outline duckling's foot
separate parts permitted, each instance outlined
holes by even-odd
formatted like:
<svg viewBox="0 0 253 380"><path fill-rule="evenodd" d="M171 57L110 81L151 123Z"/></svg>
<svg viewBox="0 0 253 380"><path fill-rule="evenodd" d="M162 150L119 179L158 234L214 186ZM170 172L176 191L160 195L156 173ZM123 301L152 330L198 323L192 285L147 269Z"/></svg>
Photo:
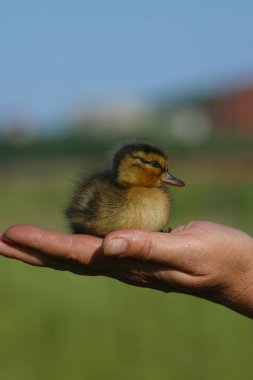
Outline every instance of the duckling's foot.
<svg viewBox="0 0 253 380"><path fill-rule="evenodd" d="M164 229L159 232L167 233L170 233L172 230L172 228L170 227L168 227Z"/></svg>

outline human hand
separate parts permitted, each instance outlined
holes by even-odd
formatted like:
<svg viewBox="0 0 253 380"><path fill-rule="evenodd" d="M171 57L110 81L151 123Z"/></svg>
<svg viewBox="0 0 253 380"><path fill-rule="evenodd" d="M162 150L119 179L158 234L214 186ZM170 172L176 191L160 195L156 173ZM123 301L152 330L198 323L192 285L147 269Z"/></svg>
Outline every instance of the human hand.
<svg viewBox="0 0 253 380"><path fill-rule="evenodd" d="M136 277L149 287L158 288L155 284L159 284L161 290L179 292L193 295L213 301L224 305L241 313L253 318L253 239L245 233L239 230L222 225L204 221L193 221L175 228L170 234L151 233L140 231L133 231L129 230L113 232L106 237L103 244L104 254L113 257L137 259L143 263L153 263L153 270L149 273L144 272L141 279L139 273Z"/></svg>
<svg viewBox="0 0 253 380"><path fill-rule="evenodd" d="M95 261L96 256L99 256L102 251L102 239L86 235L72 235L38 228L31 225L17 225L9 228L5 233L0 234L0 254L5 257L15 259L34 266L53 268L57 270L66 270L77 274L90 275L101 274L101 270L98 274L89 264L92 259Z"/></svg>
<svg viewBox="0 0 253 380"><path fill-rule="evenodd" d="M130 284L162 290L166 292L173 291L191 294L220 303L249 316L253 317L253 241L251 237L238 230L208 222L192 222L175 228L170 234L149 232L136 230L125 230L112 232L103 240L99 238L83 235L69 235L40 229L30 226L13 226L5 232L0 242L0 253L5 256L21 260L29 264L49 267L62 270L68 270L78 274L93 275L100 274L115 278ZM126 244L122 248L119 244L119 238Z"/></svg>

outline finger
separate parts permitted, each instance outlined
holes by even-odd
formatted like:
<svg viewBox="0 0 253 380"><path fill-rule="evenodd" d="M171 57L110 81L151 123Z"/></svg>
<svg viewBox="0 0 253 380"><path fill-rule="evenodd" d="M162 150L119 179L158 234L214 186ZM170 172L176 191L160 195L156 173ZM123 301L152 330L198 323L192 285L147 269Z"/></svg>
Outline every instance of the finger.
<svg viewBox="0 0 253 380"><path fill-rule="evenodd" d="M86 235L73 235L57 232L47 230L28 225L18 225L9 228L3 235L3 239L21 246L38 251L45 255L63 259L70 261L72 260L84 264L88 264L98 249L101 249L102 239Z"/></svg>
<svg viewBox="0 0 253 380"><path fill-rule="evenodd" d="M168 292L174 290L173 281L168 281L170 276L172 280L175 272L171 271L166 271L166 281L163 280L164 267L148 262L141 262L127 258L125 259L118 260L114 257L106 257L100 249L96 251L91 258L89 266L81 264L76 261L72 261L65 258L62 259L58 257L45 255L39 251L34 249L16 245L14 242L9 242L0 237L0 252L3 256L21 261L34 266L42 266L65 271L70 271L76 274L85 275L102 275L116 279L124 283L140 287L145 287Z"/></svg>
<svg viewBox="0 0 253 380"><path fill-rule="evenodd" d="M96 258L96 267L101 269L101 274L113 278L130 285L141 287L150 288L166 292L170 292L175 291L184 292L186 287L192 276L177 270L155 263L148 261L141 261L125 257L121 257L120 260L116 257L112 257L101 254L101 258Z"/></svg>
<svg viewBox="0 0 253 380"><path fill-rule="evenodd" d="M168 286L159 280L161 279L155 274L165 269L162 266L148 262L143 262L139 261L129 258L121 258L120 260L116 257L105 256L102 251L95 255L91 263L92 267L96 268L104 275L115 279L128 284L140 287L146 287L155 289L160 290L164 290L168 291Z"/></svg>
<svg viewBox="0 0 253 380"><path fill-rule="evenodd" d="M172 267L176 267L180 266L187 255L187 251L193 248L190 246L194 245L194 241L186 238L185 233L174 233L168 234L155 232L151 232L139 230L123 230L119 231L113 232L106 236L103 242L103 246L104 254L108 256L114 256L129 257L145 261L151 261L160 264L170 265Z"/></svg>
<svg viewBox="0 0 253 380"><path fill-rule="evenodd" d="M67 262L64 258L63 260L52 257L49 257L35 250L22 247L6 241L0 237L0 254L5 257L21 261L25 263L33 266L46 267L58 270L66 271L70 271L77 274L88 275L96 275L101 274L97 272L97 271L86 266L75 263Z"/></svg>
<svg viewBox="0 0 253 380"><path fill-rule="evenodd" d="M161 290L164 286L157 281L153 275L154 272L161 268L149 263L140 263L128 259L119 261L114 258L104 256L102 251L97 251L91 259L90 264L91 267L74 262L70 262L64 258L64 259L56 259L52 256L48 256L36 250L29 248L15 245L15 243L0 239L0 251L3 256L21 261L34 266L47 267L59 270L67 270L77 274L86 275L98 275L98 274L113 278L125 283L141 287L149 287Z"/></svg>
<svg viewBox="0 0 253 380"><path fill-rule="evenodd" d="M5 257L20 260L27 263L31 265L40 266L44 266L45 264L45 258L38 253L33 252L30 250L25 250L24 248L16 246L0 238L0 254Z"/></svg>

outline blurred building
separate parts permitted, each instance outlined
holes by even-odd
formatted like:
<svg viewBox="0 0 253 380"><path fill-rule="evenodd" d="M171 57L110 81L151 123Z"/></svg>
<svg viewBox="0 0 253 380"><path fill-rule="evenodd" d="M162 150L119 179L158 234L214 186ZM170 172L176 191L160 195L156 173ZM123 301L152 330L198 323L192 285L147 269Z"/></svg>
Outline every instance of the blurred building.
<svg viewBox="0 0 253 380"><path fill-rule="evenodd" d="M249 133L253 134L253 83L250 85L243 86L225 93L214 96L207 104L208 113L209 112L215 126L221 128L225 131L236 131L241 134L245 133Z"/></svg>
<svg viewBox="0 0 253 380"><path fill-rule="evenodd" d="M175 139L182 142L189 144L199 143L206 140L210 137L213 130L213 123L211 118L209 112L202 107L197 106L187 107L184 106L172 112L168 120L168 131L171 136Z"/></svg>
<svg viewBox="0 0 253 380"><path fill-rule="evenodd" d="M100 131L104 129L108 132L112 132L116 131L121 132L133 130L141 123L147 111L145 104L141 102L128 100L118 100L112 101L104 100L103 102L92 104L88 106L80 107L74 114L72 121L72 128L77 133L89 130L96 130Z"/></svg>
<svg viewBox="0 0 253 380"><path fill-rule="evenodd" d="M46 135L53 136L50 131L55 131L55 135L66 134L80 135L101 133L128 134L138 131L139 135L147 133L155 133L186 144L197 144L207 140L214 134L220 133L237 134L243 136L253 135L253 80L251 83L232 86L219 90L187 95L172 97L163 97L157 100L146 101L123 99L117 99L113 101L106 99L101 102L77 107L66 120L52 123L52 127L48 125L37 125L34 120L19 112L10 112L0 120L0 137L13 142L21 142Z"/></svg>
<svg viewBox="0 0 253 380"><path fill-rule="evenodd" d="M178 97L176 100L170 99L164 100L157 104L157 122L167 134L179 141L190 144L208 140L212 134L222 133L233 134L244 136L253 135L253 82L250 84L234 86L233 88L182 97Z"/></svg>

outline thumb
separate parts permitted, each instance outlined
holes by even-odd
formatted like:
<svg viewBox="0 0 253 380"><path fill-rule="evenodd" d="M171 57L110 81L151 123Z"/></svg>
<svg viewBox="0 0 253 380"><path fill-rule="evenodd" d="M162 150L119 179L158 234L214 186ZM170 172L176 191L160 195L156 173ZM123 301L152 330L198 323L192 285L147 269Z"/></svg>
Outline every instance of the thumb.
<svg viewBox="0 0 253 380"><path fill-rule="evenodd" d="M103 248L104 254L109 256L128 257L146 261L167 262L173 260L174 256L178 256L180 250L182 252L182 239L179 239L175 234L171 234L130 229L126 230L116 231L111 233L106 236L103 242Z"/></svg>

